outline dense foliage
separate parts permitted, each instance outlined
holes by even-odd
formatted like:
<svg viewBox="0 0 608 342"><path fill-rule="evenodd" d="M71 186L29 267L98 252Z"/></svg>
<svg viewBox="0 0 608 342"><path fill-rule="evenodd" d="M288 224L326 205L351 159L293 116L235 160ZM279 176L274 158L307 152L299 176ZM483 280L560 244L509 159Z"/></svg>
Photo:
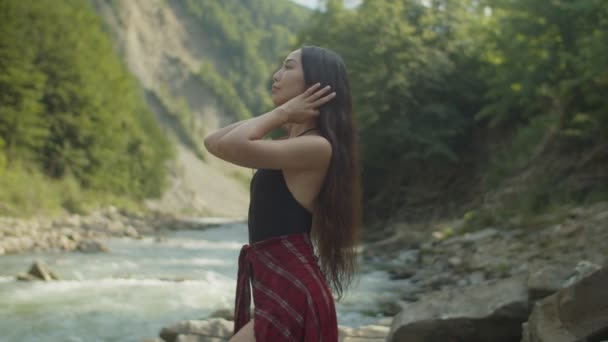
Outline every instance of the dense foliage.
<svg viewBox="0 0 608 342"><path fill-rule="evenodd" d="M38 172L57 180L72 177L84 188L136 199L159 195L163 187L166 171L163 163L172 155L169 142L146 107L136 84L114 51L108 38L102 30L101 21L87 1L17 0L1 0L0 5L0 147L0 167L6 162L8 168L24 165L23 172ZM0 201L10 201L8 189L4 187ZM16 188L15 193L22 192L26 189Z"/></svg>
<svg viewBox="0 0 608 342"><path fill-rule="evenodd" d="M261 0L252 1L244 0L204 1L198 0L187 0L185 5L189 13L197 18L206 36L200 38L208 47L212 62L202 63L198 78L210 89L224 109L236 118L243 118L268 110L271 105L269 90L272 73L295 40L294 31L303 26L305 20L310 15L309 11L289 1Z"/></svg>
<svg viewBox="0 0 608 342"><path fill-rule="evenodd" d="M524 0L366 0L356 9L345 9L340 0L324 0L326 10L309 15L307 10L288 1L258 0L189 0L174 2L197 20L206 37L200 37L210 53L196 75L228 113L239 119L268 110L270 75L290 49L306 43L330 47L342 55L349 68L362 139L366 218L415 217L460 209L485 198L481 195L522 174L527 197L519 193L516 202L536 211L556 201L585 201L608 197L608 89L608 9L603 0L532 1ZM170 157L170 146L143 102L136 85L114 53L97 17L86 0L53 1L49 0L1 0L0 5L0 185L0 210L32 181L34 187L50 178L62 182L58 189L87 189L139 199L160 194L164 180L163 162ZM305 26L298 40L291 32ZM39 196L35 191L27 193L30 199ZM22 183L11 191L8 184Z"/></svg>
<svg viewBox="0 0 608 342"><path fill-rule="evenodd" d="M340 0L328 0L326 11L316 13L308 28L301 35L300 42L330 47L342 54L349 68L364 149L364 179L368 216L384 218L398 214L411 218L417 217L416 208L432 214L434 209L455 203L455 208L483 184L485 191L527 165L539 153L570 159L582 173L581 163L595 164L594 173L566 191L576 191L574 198L581 201L597 195L597 191L607 193L605 178L597 169L606 171L608 114L608 64L604 62L608 47L608 8L602 0L553 1L503 0L474 1L470 0L366 0L355 10L345 9ZM541 175L546 188L538 190L538 201L532 205L536 210L550 203L555 184L569 175L550 171Z"/></svg>

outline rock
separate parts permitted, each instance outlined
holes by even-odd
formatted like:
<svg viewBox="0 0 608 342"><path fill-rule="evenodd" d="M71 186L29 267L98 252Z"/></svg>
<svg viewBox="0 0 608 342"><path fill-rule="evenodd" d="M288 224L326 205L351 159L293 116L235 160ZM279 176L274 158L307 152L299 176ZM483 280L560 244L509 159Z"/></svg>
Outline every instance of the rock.
<svg viewBox="0 0 608 342"><path fill-rule="evenodd" d="M456 256L455 256L448 258L448 264L453 267L457 267L462 265L463 262L461 258Z"/></svg>
<svg viewBox="0 0 608 342"><path fill-rule="evenodd" d="M165 243L169 241L168 237L164 236L156 236L155 238L155 242L158 243Z"/></svg>
<svg viewBox="0 0 608 342"><path fill-rule="evenodd" d="M406 279L410 278L416 274L417 270L414 266L405 266L400 268L392 269L388 270L389 275L391 280L395 280Z"/></svg>
<svg viewBox="0 0 608 342"><path fill-rule="evenodd" d="M61 278L53 271L49 270L49 273L52 279L55 280L61 280Z"/></svg>
<svg viewBox="0 0 608 342"><path fill-rule="evenodd" d="M394 316L399 313L402 309L403 307L404 301L400 301L390 300L391 301L387 301L378 303L378 314L381 314L380 313L385 316Z"/></svg>
<svg viewBox="0 0 608 342"><path fill-rule="evenodd" d="M390 328L391 325L393 320L393 317L384 317L375 322L374 326L375 325L385 326Z"/></svg>
<svg viewBox="0 0 608 342"><path fill-rule="evenodd" d="M77 228L80 226L81 222L81 217L78 215L72 215L70 216L65 218L63 224L64 227L73 228Z"/></svg>
<svg viewBox="0 0 608 342"><path fill-rule="evenodd" d="M41 261L35 261L32 265L30 269L27 274L20 273L22 274L17 275L17 279L24 281L39 280L50 281L55 280L59 280L59 278L54 272L50 271L45 263Z"/></svg>
<svg viewBox="0 0 608 342"><path fill-rule="evenodd" d="M523 342L565 342L588 341L599 341L608 339L608 287L608 267L605 267L583 278L576 283L536 303L528 321L524 326Z"/></svg>
<svg viewBox="0 0 608 342"><path fill-rule="evenodd" d="M19 273L18 275L17 273L16 279L19 281L34 281L39 280L39 279L28 273Z"/></svg>
<svg viewBox="0 0 608 342"><path fill-rule="evenodd" d="M232 309L225 308L223 309L219 309L211 313L208 317L209 318L222 318L231 321L235 320L234 319L234 310Z"/></svg>
<svg viewBox="0 0 608 342"><path fill-rule="evenodd" d="M562 238L560 239L571 237L576 235L580 233L584 228L581 223L573 222L566 222L568 223L559 224L553 227L552 234L557 238Z"/></svg>
<svg viewBox="0 0 608 342"><path fill-rule="evenodd" d="M108 252L109 250L106 245L105 245L101 242L97 240L82 240L77 246L77 250L84 253L89 253Z"/></svg>
<svg viewBox="0 0 608 342"><path fill-rule="evenodd" d="M125 231L125 227L123 223L120 221L109 221L107 225L107 228L110 233L115 234L120 233Z"/></svg>
<svg viewBox="0 0 608 342"><path fill-rule="evenodd" d="M379 233L382 235L379 240L375 240L374 242L368 242L363 246L362 255L369 257L377 255L398 254L405 250L419 248L420 243L426 239L426 232L421 229L416 229L407 223L402 222L393 224L388 227L389 235ZM372 231L371 228L368 233ZM379 228L376 232L380 230Z"/></svg>
<svg viewBox="0 0 608 342"><path fill-rule="evenodd" d="M574 270L564 282L562 287L567 287L578 282L582 279L595 272L601 269L601 266L585 260L579 261Z"/></svg>
<svg viewBox="0 0 608 342"><path fill-rule="evenodd" d="M468 276L468 283L471 285L478 285L483 283L486 279L485 275L483 272L479 271L475 271Z"/></svg>
<svg viewBox="0 0 608 342"><path fill-rule="evenodd" d="M220 318L211 318L211 319L195 321L197 320L183 321L168 327L162 328L160 332L160 337L167 342L174 342L178 340L179 335L185 335L181 341L222 341L227 340L232 336L233 322ZM188 335L195 335L202 337L215 338L220 340L194 340ZM190 338L190 340L183 340L186 338Z"/></svg>
<svg viewBox="0 0 608 342"><path fill-rule="evenodd" d="M125 237L126 236L132 238L139 238L141 237L138 231L134 227L130 226L127 226L124 232Z"/></svg>
<svg viewBox="0 0 608 342"><path fill-rule="evenodd" d="M461 289L446 290L425 295L419 302L408 304L393 320L387 341L430 342L461 341L474 342L510 342L519 340L521 336L521 324L526 321L529 313L528 293L524 277L515 277L497 282Z"/></svg>
<svg viewBox="0 0 608 342"><path fill-rule="evenodd" d="M455 236L445 240L442 244L446 245L464 243L466 244L475 243L481 240L489 238L499 234L498 230L494 228L485 228L487 229L480 230L473 233L466 233L459 236Z"/></svg>
<svg viewBox="0 0 608 342"><path fill-rule="evenodd" d="M541 299L554 293L561 289L565 281L571 273L568 267L557 265L550 265L552 266L547 266L537 269L530 270L529 276L527 282L530 300L535 301Z"/></svg>

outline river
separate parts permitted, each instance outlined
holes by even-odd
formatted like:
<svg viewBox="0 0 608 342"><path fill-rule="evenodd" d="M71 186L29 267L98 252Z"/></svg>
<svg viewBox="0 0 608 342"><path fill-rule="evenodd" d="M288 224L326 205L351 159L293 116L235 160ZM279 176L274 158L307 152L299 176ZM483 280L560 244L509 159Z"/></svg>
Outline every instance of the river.
<svg viewBox="0 0 608 342"><path fill-rule="evenodd" d="M109 253L36 253L0 256L0 341L46 342L87 341L139 341L157 336L161 328L183 320L204 318L216 309L233 308L238 254L247 237L247 228L243 223L225 225L205 230L168 232L161 237L146 237L142 239L115 238L108 241ZM372 265L363 264L359 280L337 306L339 324L354 327L371 323L381 318L380 303L396 299L402 283L390 280L385 272L375 270ZM34 260L42 260L64 280L53 282L18 282L13 275L27 271Z"/></svg>

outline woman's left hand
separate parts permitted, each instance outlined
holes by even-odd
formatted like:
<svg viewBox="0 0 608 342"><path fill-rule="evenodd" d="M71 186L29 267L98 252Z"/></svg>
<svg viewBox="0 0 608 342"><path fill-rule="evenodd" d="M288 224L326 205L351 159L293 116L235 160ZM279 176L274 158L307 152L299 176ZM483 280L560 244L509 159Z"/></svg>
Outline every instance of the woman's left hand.
<svg viewBox="0 0 608 342"><path fill-rule="evenodd" d="M287 117L287 122L292 123L303 123L314 117L319 116L319 107L328 102L335 97L336 93L334 92L328 93L331 89L330 85L320 89L321 85L318 83L309 88L301 94L296 96L277 108L283 111Z"/></svg>

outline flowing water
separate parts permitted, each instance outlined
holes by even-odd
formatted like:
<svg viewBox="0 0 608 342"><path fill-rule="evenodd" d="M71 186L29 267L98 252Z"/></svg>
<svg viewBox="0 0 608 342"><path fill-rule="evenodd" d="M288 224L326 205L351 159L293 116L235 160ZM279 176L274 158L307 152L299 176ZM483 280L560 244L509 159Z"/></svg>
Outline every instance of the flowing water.
<svg viewBox="0 0 608 342"><path fill-rule="evenodd" d="M108 241L109 253L46 253L0 256L0 341L46 341L140 341L158 336L160 328L182 320L203 318L216 309L233 308L238 254L241 247L246 242L247 228L242 224L229 224L202 231L182 231L166 233L162 238L148 237L139 240L115 238ZM339 324L354 327L378 321L379 304L397 297L400 283L389 281L386 273L374 270L368 265L363 265L359 281L337 305ZM13 275L27 271L34 260L42 260L64 280L51 282L18 282Z"/></svg>

